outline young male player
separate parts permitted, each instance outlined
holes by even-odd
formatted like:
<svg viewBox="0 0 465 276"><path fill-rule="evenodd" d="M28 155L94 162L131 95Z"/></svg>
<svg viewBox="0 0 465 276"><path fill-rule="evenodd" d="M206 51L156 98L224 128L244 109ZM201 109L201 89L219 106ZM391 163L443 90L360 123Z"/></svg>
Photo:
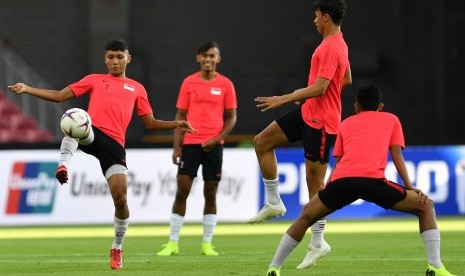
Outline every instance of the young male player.
<svg viewBox="0 0 465 276"><path fill-rule="evenodd" d="M119 38L106 42L104 60L108 70L108 74L91 74L59 91L42 89L29 86L23 83L17 83L8 87L10 91L18 94L27 93L42 99L55 102L62 102L90 93L88 112L92 120L92 128L89 135L79 140L68 137L63 138L60 149L60 164L55 175L61 184L67 183L68 177L67 169L74 153L79 145L81 150L96 157L100 163L101 169L108 183L115 207L114 218L114 240L110 252L110 265L112 269L121 269L123 265L122 254L122 245L129 222L129 211L126 198L127 192L127 179L126 152L124 147L126 130L131 119L135 107L147 130L155 130L178 129L189 132L194 132L189 123L183 120L173 121L164 121L155 119L147 97L147 93L144 87L136 81L126 77L126 68L131 60L127 43Z"/></svg>
<svg viewBox="0 0 465 276"><path fill-rule="evenodd" d="M196 58L201 70L189 76L184 80L180 89L177 105L178 111L175 120L188 120L198 132L185 134L175 129L174 134L172 162L178 166L177 183L177 189L170 220L170 240L157 255L162 256L177 255L179 251L178 242L186 211L186 202L198 170L201 164L204 183L204 193L205 203L203 213L203 238L201 251L203 255L212 256L218 255L211 243L217 220L216 196L218 184L221 179L223 154L223 141L233 128L236 122L236 113L237 105L235 89L232 82L226 77L216 71L217 64L221 61L220 47L216 42L210 41L199 46Z"/></svg>
<svg viewBox="0 0 465 276"><path fill-rule="evenodd" d="M404 139L401 124L396 116L390 113L382 112L383 104L381 98L381 92L373 85L367 85L359 88L356 99L355 110L357 114L348 118L342 122L338 132L333 153L335 160L335 165L327 185L305 205L300 216L290 227L282 239L267 272L267 276L279 276L282 263L301 241L307 229L319 219L359 199L365 200L376 204L384 208L412 214L418 217L419 221L420 234L424 244L429 264L425 275L446 276L452 276L442 264L440 256L440 235L437 227L434 207L433 203L420 189L414 188L409 178L401 150L405 147ZM400 177L405 185L403 186L386 179L384 175L388 151Z"/></svg>
<svg viewBox="0 0 465 276"><path fill-rule="evenodd" d="M348 53L348 48L343 38L341 30L341 24L346 8L345 0L316 0L314 4L315 16L314 22L318 32L323 36L323 40L313 53L307 87L296 90L292 93L273 97L256 97L257 106L264 111L281 106L286 103L306 100L303 104L274 121L254 138L255 149L264 183L266 192L266 203L257 215L248 220L249 223L261 223L272 217L284 215L286 211L278 190L279 182L277 171L277 162L274 150L276 147L297 141L302 140L305 154L306 180L310 199L324 186L324 180L329 160L329 151L335 140L336 133L341 119L341 100L340 95L343 88L352 82ZM330 252L330 246L324 239L324 232L326 221L323 217L311 227L311 238L309 248L303 261L297 268L308 268Z"/></svg>

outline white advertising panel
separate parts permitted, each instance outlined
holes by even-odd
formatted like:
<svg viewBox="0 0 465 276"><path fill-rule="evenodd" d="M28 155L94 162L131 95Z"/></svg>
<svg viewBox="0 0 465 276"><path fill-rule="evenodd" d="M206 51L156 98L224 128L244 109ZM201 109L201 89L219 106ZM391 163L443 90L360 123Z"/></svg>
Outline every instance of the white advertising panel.
<svg viewBox="0 0 465 276"><path fill-rule="evenodd" d="M69 184L60 186L54 176L58 161L58 150L1 150L0 155L0 225L95 224L112 223L114 208L110 193L97 159L80 151L75 154L69 169ZM127 149L128 177L128 201L130 212L131 223L168 223L176 189L176 175L177 167L171 163L171 149ZM224 149L223 175L218 190L217 199L218 221L243 221L256 213L259 196L258 167L254 151L250 149ZM203 182L200 168L187 202L186 221L201 222L203 214Z"/></svg>

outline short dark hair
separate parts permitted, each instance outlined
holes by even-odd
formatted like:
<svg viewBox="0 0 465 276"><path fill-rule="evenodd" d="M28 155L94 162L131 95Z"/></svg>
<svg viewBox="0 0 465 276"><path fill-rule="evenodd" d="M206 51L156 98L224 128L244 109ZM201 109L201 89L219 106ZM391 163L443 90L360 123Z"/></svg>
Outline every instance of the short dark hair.
<svg viewBox="0 0 465 276"><path fill-rule="evenodd" d="M105 46L105 50L108 51L122 51L129 50L128 43L122 39L116 38L108 41L107 42Z"/></svg>
<svg viewBox="0 0 465 276"><path fill-rule="evenodd" d="M333 22L337 25L341 25L342 21L343 18L347 8L345 1L346 0L315 0L313 8L316 12L318 10L325 14L329 14Z"/></svg>
<svg viewBox="0 0 465 276"><path fill-rule="evenodd" d="M382 93L375 85L369 84L367 85L363 85L358 88L358 92L356 97L356 101L359 105L362 110L365 111L375 111L377 110L379 105L382 101Z"/></svg>
<svg viewBox="0 0 465 276"><path fill-rule="evenodd" d="M203 43L202 43L200 47L198 49L198 54L202 54L206 53L209 49L214 48L218 48L216 49L220 50L220 47L218 43L214 41L208 41Z"/></svg>

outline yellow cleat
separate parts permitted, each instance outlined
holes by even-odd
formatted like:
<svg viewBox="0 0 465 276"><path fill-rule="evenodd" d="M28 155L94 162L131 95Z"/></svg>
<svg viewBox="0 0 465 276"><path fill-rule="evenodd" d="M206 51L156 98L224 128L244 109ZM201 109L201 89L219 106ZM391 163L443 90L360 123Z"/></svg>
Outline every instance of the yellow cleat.
<svg viewBox="0 0 465 276"><path fill-rule="evenodd" d="M214 246L212 246L212 244L208 242L203 242L202 245L202 255L211 256L217 256L220 254L214 250Z"/></svg>

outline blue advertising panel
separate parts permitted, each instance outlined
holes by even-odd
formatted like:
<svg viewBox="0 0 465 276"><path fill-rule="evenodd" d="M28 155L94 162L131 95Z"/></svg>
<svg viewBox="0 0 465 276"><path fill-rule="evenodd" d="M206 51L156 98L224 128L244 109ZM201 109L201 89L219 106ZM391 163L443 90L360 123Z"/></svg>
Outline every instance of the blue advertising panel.
<svg viewBox="0 0 465 276"><path fill-rule="evenodd" d="M415 186L423 191L434 201L437 215L465 215L465 146L439 146L437 147L408 147L403 152L410 178ZM305 177L305 167L302 149L278 149L276 153L278 161L278 173L280 181L280 193L288 212L281 219L287 220L297 218L303 205L309 201ZM409 216L395 211L386 210L369 202L359 200L330 215L329 218L345 219L356 218L370 218L386 216ZM401 180L389 156L385 174L387 179L402 184ZM264 186L260 178L260 202L264 202ZM327 178L335 160L331 159Z"/></svg>

